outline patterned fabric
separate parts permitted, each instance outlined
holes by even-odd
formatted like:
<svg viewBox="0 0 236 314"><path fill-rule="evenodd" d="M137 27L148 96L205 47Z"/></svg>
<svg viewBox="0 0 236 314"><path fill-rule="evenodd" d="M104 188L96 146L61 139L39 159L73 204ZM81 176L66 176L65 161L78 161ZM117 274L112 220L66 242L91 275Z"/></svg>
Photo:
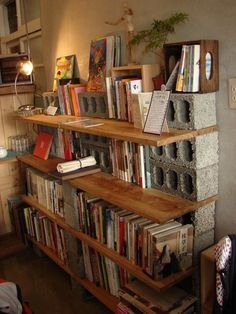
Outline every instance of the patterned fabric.
<svg viewBox="0 0 236 314"><path fill-rule="evenodd" d="M220 306L223 306L224 293L224 289L222 279L229 269L230 265L230 260L232 253L232 244L230 238L227 236L220 240L216 246L215 252L216 264L216 297L217 301Z"/></svg>

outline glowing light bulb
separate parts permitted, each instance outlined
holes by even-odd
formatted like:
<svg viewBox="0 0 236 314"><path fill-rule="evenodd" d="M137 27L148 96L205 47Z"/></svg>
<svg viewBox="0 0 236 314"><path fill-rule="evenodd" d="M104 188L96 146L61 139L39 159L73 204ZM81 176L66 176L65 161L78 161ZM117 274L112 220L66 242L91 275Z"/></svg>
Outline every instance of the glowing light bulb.
<svg viewBox="0 0 236 314"><path fill-rule="evenodd" d="M28 75L27 76L31 74L33 70L33 65L31 61L29 60L25 61L21 61L17 64L17 68L18 72L24 75Z"/></svg>

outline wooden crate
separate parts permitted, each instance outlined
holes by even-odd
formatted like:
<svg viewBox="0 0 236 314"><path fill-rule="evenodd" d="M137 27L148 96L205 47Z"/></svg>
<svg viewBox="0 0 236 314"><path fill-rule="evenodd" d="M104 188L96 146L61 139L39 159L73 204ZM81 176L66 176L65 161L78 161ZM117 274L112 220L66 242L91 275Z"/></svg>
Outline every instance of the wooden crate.
<svg viewBox="0 0 236 314"><path fill-rule="evenodd" d="M194 41L190 41L174 43L166 44L164 46L165 63L166 79L168 79L171 73L170 64L170 58L174 58L176 63L180 59L181 55L182 47L184 45L189 45L200 44L200 71L199 82L200 84L199 93L216 92L219 88L219 73L218 40L196 40ZM212 62L211 75L209 79L207 79L206 74L206 54L209 52L212 58Z"/></svg>

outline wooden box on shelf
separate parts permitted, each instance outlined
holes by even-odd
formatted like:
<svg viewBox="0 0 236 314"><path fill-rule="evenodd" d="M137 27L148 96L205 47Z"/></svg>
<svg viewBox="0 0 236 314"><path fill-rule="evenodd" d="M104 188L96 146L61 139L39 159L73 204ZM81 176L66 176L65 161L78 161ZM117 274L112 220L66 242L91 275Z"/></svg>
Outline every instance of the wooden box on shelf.
<svg viewBox="0 0 236 314"><path fill-rule="evenodd" d="M182 45L200 45L199 76L199 93L216 92L219 88L219 72L218 49L218 40L196 40L194 41L189 41L174 43L165 44L164 47L165 63L166 79L168 79L171 73L171 64L174 58L176 63L181 57Z"/></svg>
<svg viewBox="0 0 236 314"><path fill-rule="evenodd" d="M135 65L116 67L112 68L112 76L121 75L135 75L139 76L142 80L142 86L143 92L149 92L153 91L153 83L152 78L157 76L160 72L160 66L157 64L147 64L145 65Z"/></svg>

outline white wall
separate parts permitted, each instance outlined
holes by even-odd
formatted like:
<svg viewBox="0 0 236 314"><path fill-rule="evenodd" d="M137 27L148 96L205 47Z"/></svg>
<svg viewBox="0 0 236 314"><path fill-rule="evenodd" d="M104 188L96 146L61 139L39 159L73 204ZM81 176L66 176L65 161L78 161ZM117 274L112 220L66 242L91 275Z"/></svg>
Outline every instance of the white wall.
<svg viewBox="0 0 236 314"><path fill-rule="evenodd" d="M215 39L219 40L220 80L220 89L217 95L217 115L220 133L220 163L219 176L220 198L217 204L217 239L228 233L236 233L236 135L236 110L230 110L228 106L227 83L228 78L236 76L236 25L235 21L236 11L236 0L175 0L142 0L129 0L129 6L133 9L135 29L137 31L149 26L154 18L162 19L177 11L183 11L189 14L189 23L176 27L176 33L169 38L169 42L203 39ZM52 82L55 63L55 59L62 55L76 54L78 63L80 78L87 80L88 67L89 45L91 40L102 36L110 32L124 30L126 25L113 26L105 25L104 20L115 21L121 16L123 1L119 0L45 0L41 0L41 20L43 35L44 64L47 71L47 83L48 89L52 89ZM155 55L146 55L138 60L142 63L155 63Z"/></svg>

